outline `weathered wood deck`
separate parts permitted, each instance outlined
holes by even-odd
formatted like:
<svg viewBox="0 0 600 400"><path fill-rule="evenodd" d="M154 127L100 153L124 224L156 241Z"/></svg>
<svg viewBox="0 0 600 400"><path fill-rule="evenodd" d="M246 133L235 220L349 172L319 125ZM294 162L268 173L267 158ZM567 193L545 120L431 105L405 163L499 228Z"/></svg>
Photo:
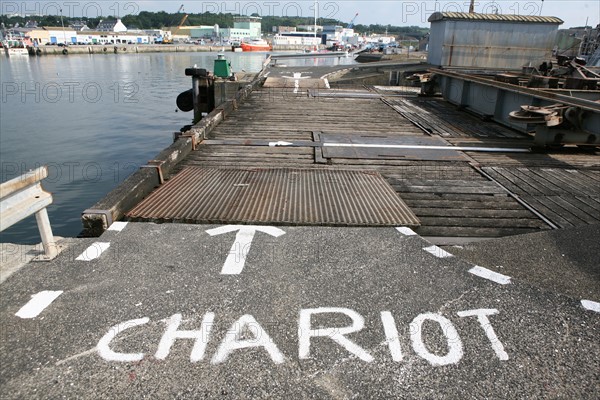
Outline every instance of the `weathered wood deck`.
<svg viewBox="0 0 600 400"><path fill-rule="evenodd" d="M193 152L176 168L176 172L190 166L217 168L279 168L371 170L380 172L421 221L418 233L442 242L452 242L451 238L478 238L497 237L600 222L600 156L594 152L571 149L540 153L502 153L463 151L458 159L445 159L413 151L409 154L374 154L360 158L349 149L345 152L324 152L319 142L321 135L334 135L351 138L359 137L386 143L396 140L438 137L451 146L481 146L493 148L529 148L533 142L530 137L492 122L486 122L437 98L422 98L407 91L378 91L373 88L334 90L318 89L319 96L310 96L311 90L269 87L257 90L229 117L213 130L209 139ZM264 141L301 142L296 146L267 146Z"/></svg>

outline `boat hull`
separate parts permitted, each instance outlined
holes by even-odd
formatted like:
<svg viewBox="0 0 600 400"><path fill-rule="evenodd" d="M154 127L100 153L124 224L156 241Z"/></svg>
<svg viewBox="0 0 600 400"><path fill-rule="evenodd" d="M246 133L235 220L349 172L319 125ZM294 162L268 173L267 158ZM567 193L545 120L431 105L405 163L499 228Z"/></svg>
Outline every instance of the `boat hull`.
<svg viewBox="0 0 600 400"><path fill-rule="evenodd" d="M29 54L28 50L25 48L5 48L5 51L6 55L10 57L15 56L28 56Z"/></svg>
<svg viewBox="0 0 600 400"><path fill-rule="evenodd" d="M267 44L265 45L257 45L242 43L241 45L242 51L246 52L253 51L271 51L271 46Z"/></svg>

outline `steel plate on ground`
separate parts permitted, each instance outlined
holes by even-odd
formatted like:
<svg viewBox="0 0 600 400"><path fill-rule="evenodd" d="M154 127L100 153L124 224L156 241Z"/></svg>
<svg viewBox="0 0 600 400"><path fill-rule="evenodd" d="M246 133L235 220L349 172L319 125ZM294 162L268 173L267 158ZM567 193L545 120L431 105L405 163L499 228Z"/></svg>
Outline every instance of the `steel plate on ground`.
<svg viewBox="0 0 600 400"><path fill-rule="evenodd" d="M441 161L466 161L460 152L452 149L443 139L433 136L371 136L355 135L333 134L321 133L321 141L324 143L338 143L350 145L381 145L381 147L362 147L358 146L354 147L323 147L323 157L328 158L367 159L397 159L418 160ZM398 146L424 146L421 148L414 149L385 147L388 146ZM448 146L448 149L427 149L426 146Z"/></svg>
<svg viewBox="0 0 600 400"><path fill-rule="evenodd" d="M143 220L159 222L221 223L242 223L347 226L419 226L419 220L379 173L370 171L282 169L228 169L188 167L152 193L126 215L131 220Z"/></svg>

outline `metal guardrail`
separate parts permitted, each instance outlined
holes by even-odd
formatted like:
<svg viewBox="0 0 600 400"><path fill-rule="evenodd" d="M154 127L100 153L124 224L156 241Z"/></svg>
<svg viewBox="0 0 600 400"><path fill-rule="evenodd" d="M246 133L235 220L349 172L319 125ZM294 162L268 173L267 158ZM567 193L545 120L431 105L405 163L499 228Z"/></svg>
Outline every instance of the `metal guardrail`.
<svg viewBox="0 0 600 400"><path fill-rule="evenodd" d="M43 166L6 182L0 184L0 231L3 231L18 222L29 216L35 214L44 250L44 255L38 258L41 260L50 260L56 257L60 250L54 239L46 207L52 203L53 199L51 193L44 191L41 185L41 181L48 176L48 170L46 166Z"/></svg>

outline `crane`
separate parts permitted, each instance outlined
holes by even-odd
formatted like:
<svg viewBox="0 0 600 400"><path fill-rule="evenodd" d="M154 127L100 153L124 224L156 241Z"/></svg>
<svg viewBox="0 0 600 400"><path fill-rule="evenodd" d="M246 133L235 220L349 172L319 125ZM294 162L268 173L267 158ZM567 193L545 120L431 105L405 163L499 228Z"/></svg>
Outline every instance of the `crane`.
<svg viewBox="0 0 600 400"><path fill-rule="evenodd" d="M360 14L356 13L352 20L350 22L347 27L347 29L352 29L354 26L355 21L357 17Z"/></svg>
<svg viewBox="0 0 600 400"><path fill-rule="evenodd" d="M169 35L165 35L162 40L163 45L164 44L172 44L173 42L173 37L180 29L188 18L189 14L185 14L180 21L176 29ZM184 7L183 3L179 8L177 12L178 15L182 12L186 13L185 12Z"/></svg>

